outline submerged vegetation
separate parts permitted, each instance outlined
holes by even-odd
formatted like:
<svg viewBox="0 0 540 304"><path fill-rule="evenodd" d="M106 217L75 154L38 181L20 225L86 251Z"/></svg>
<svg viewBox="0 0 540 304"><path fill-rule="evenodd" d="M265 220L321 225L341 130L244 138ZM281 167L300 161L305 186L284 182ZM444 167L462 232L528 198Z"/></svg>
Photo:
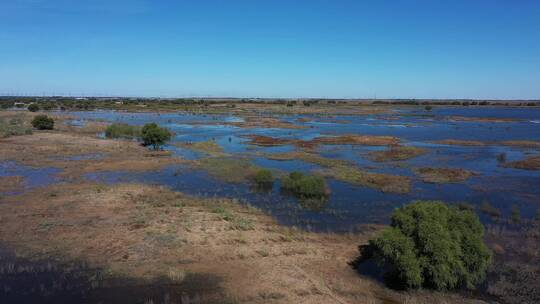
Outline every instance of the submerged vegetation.
<svg viewBox="0 0 540 304"><path fill-rule="evenodd" d="M429 183L457 183L462 182L466 180L475 174L474 172L459 168L437 168L425 167L415 169L416 173L420 175L420 177L424 182Z"/></svg>
<svg viewBox="0 0 540 304"><path fill-rule="evenodd" d="M54 127L54 119L46 115L36 115L32 121L32 126L37 129L40 130L52 130Z"/></svg>
<svg viewBox="0 0 540 304"><path fill-rule="evenodd" d="M386 269L385 278L389 285L400 288L418 288L423 287L444 290L454 289L464 285L471 290L485 279L488 267L491 262L491 253L483 241L484 229L477 216L471 211L448 206L441 202L431 201L418 201L396 210L392 216L391 226L385 229L380 236L370 241L369 246L363 248L362 253L368 258L373 257Z"/></svg>
<svg viewBox="0 0 540 304"><path fill-rule="evenodd" d="M410 146L392 146L388 149L383 151L374 151L369 154L371 159L377 162L392 161L398 161L410 159L427 153L426 149Z"/></svg>

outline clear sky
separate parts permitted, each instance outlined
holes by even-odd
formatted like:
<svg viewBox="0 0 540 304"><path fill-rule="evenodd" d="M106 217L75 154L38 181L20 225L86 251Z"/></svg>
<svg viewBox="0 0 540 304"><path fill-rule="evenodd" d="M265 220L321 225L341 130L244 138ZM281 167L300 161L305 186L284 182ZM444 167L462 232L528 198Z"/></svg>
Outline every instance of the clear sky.
<svg viewBox="0 0 540 304"><path fill-rule="evenodd" d="M540 98L540 0L493 0L367 1L311 0L307 1L249 0L244 1L102 0L0 0L0 94L33 94L159 96L310 97L367 98Z"/></svg>

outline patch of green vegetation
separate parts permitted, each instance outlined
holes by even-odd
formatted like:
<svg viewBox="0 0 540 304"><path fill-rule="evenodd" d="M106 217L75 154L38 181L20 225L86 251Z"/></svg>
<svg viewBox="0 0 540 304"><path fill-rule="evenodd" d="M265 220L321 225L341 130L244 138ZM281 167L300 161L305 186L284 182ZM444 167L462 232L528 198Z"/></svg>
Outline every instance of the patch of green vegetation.
<svg viewBox="0 0 540 304"><path fill-rule="evenodd" d="M314 198L323 197L327 196L329 192L325 181L323 177L314 175L306 175L300 172L293 172L286 176L281 179L281 188L290 191L299 197L304 198Z"/></svg>
<svg viewBox="0 0 540 304"><path fill-rule="evenodd" d="M166 142L170 140L172 135L168 129L160 127L155 123L149 123L145 124L141 130L141 137L145 146L151 146L153 150L159 150L161 146L163 146Z"/></svg>
<svg viewBox="0 0 540 304"><path fill-rule="evenodd" d="M341 181L373 188L377 189L383 192L396 193L408 193L410 190L410 180L407 176L392 175L380 173L367 172L352 166L337 166L323 171L323 174L334 178Z"/></svg>
<svg viewBox="0 0 540 304"><path fill-rule="evenodd" d="M139 138L141 135L141 128L137 126L134 126L123 123L113 123L106 128L105 132L105 136L108 138Z"/></svg>
<svg viewBox="0 0 540 304"><path fill-rule="evenodd" d="M493 206L487 201L483 201L480 207L480 211L485 214L492 217L497 218L498 218L502 215L501 214L500 210Z"/></svg>
<svg viewBox="0 0 540 304"><path fill-rule="evenodd" d="M466 180L476 174L472 172L464 169L458 168L437 168L425 167L415 169L415 172L420 175L423 182L430 183L455 183L462 182Z"/></svg>
<svg viewBox="0 0 540 304"><path fill-rule="evenodd" d="M8 120L5 118L0 117L0 137L5 138L12 136L28 135L32 134L32 128L26 125L23 119L19 117L15 117Z"/></svg>
<svg viewBox="0 0 540 304"><path fill-rule="evenodd" d="M46 115L36 115L32 121L32 126L37 129L40 130L52 130L54 127L54 119Z"/></svg>
<svg viewBox="0 0 540 304"><path fill-rule="evenodd" d="M274 177L272 171L267 169L260 169L255 173L254 180L258 185L269 185L273 184L274 181Z"/></svg>
<svg viewBox="0 0 540 304"><path fill-rule="evenodd" d="M204 170L212 176L223 181L233 183L240 183L248 181L260 168L252 164L249 160L241 158L221 157L211 157L207 158L201 159L195 163L197 167Z"/></svg>
<svg viewBox="0 0 540 304"><path fill-rule="evenodd" d="M391 227L387 228L375 239L370 241L367 250L363 249L362 253L374 258L388 269L385 277L388 283L400 288L417 288L424 287L439 290L445 290L454 289L464 285L471 290L485 279L487 269L491 262L491 253L483 241L484 229L477 216L471 211L450 207L441 202L433 201L417 201L395 211L392 217Z"/></svg>
<svg viewBox="0 0 540 304"><path fill-rule="evenodd" d="M374 161L378 162L393 161L398 161L410 159L427 153L426 149L410 146L393 146L388 149L383 151L375 151L370 153L370 158Z"/></svg>
<svg viewBox="0 0 540 304"><path fill-rule="evenodd" d="M27 109L31 112L36 112L40 110L39 104L38 106L36 103L33 103L29 105Z"/></svg>

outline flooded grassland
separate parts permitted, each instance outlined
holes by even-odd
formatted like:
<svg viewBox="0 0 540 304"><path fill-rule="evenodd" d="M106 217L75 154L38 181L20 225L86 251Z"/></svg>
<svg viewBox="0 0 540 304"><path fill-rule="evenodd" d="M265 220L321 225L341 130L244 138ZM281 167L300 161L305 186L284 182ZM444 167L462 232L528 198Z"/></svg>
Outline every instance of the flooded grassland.
<svg viewBox="0 0 540 304"><path fill-rule="evenodd" d="M540 276L538 213L540 209L540 173L538 165L540 154L540 109L435 107L431 112L419 107L390 108L327 114L312 110L305 113L268 113L253 108L247 113L215 114L196 114L188 112L144 113L101 111L48 113L55 117L55 131L15 131L13 126L24 126L33 114L20 111L0 111L0 116L14 134L0 139L0 236L1 242L0 293L16 302L30 302L39 298L52 302L216 303L300 303L430 303L444 300L448 303L496 299L508 303L527 302L538 298L532 287ZM496 254L495 265L483 290L472 294L392 291L371 278L360 275L348 264L358 256L357 248L387 224L393 209L415 200L441 200L476 210L487 230L486 239ZM119 122L139 126L152 121L171 130L174 136L162 152L151 152L134 140L103 138L106 125ZM306 201L281 188L281 179L294 171L325 178L328 193L322 201ZM262 168L271 171L274 181L263 189L256 184L255 176Z"/></svg>

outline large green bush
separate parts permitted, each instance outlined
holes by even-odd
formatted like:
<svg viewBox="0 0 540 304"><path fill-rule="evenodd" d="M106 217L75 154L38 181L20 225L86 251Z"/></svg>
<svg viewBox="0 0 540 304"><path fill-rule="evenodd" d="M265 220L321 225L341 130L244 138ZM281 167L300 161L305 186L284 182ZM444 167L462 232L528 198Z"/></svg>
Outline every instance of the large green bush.
<svg viewBox="0 0 540 304"><path fill-rule="evenodd" d="M305 198L318 197L322 197L328 195L328 191L325 180L322 177L313 175L305 175L300 172L293 172L281 179L281 187L284 189L292 192L296 195Z"/></svg>
<svg viewBox="0 0 540 304"><path fill-rule="evenodd" d="M442 290L457 288L463 286L471 289L484 280L487 269L491 261L491 253L483 241L483 227L476 215L470 211L448 206L441 202L433 201L417 201L395 211L392 217L391 226L383 231L379 237L370 241L369 245L371 254L386 270L386 279L393 284L405 288L415 288L424 287Z"/></svg>
<svg viewBox="0 0 540 304"><path fill-rule="evenodd" d="M29 105L27 109L31 112L35 112L39 111L40 107L35 103L33 103Z"/></svg>
<svg viewBox="0 0 540 304"><path fill-rule="evenodd" d="M113 123L106 128L105 132L105 136L108 138L135 138L139 137L141 132L140 127L130 125L123 123Z"/></svg>
<svg viewBox="0 0 540 304"><path fill-rule="evenodd" d="M54 127L54 119L45 115L36 115L32 121L32 126L37 129L40 130L52 130Z"/></svg>
<svg viewBox="0 0 540 304"><path fill-rule="evenodd" d="M160 127L154 123L149 123L144 125L141 131L141 137L145 146L151 146L155 150L157 150L168 141L170 140L171 134L168 129Z"/></svg>

